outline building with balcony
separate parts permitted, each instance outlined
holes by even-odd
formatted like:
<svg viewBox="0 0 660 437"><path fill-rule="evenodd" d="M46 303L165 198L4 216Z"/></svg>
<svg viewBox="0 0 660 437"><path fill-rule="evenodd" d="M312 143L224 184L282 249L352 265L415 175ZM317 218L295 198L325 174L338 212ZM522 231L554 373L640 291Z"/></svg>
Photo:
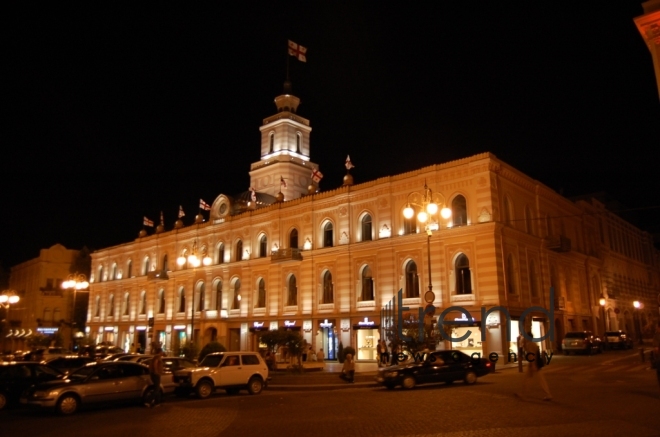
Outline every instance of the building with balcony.
<svg viewBox="0 0 660 437"><path fill-rule="evenodd" d="M252 164L249 175L254 190L234 196L218 194L207 217L197 216L195 223L185 226L179 219L170 230L160 225L152 235L143 230L135 240L93 252L88 318L89 334L128 350L132 342L145 347L157 340L172 354L192 338L199 347L215 339L231 350L258 350L261 331L282 328L298 330L314 349L324 348L326 359L335 359L339 343L356 347L358 361L376 359L376 345L383 332L381 310L401 293L402 303L412 315L425 306L424 286L433 282L435 319L448 307L460 307L468 311L473 320L454 310L444 317L456 339L471 331L464 340L443 346L471 352L509 354L519 333L517 323L507 324L507 313L515 323L529 306L546 309L532 312L528 325L537 337L554 331L554 341L545 341L545 348L556 348L567 330L597 329L601 320L600 295L606 296L610 327L626 327L631 298L644 301L648 319L657 317L656 297L660 286L660 260L649 235L618 218L596 199L570 200L487 152L355 185L349 173L339 188L319 192L313 178L321 171L310 159L310 122L297 114L299 100L286 89L276 100L277 113L263 121L259 161ZM440 220L429 241L423 223L403 216L411 195L427 185L453 213L447 221ZM482 308L503 307L482 320ZM556 296L550 301L550 288Z"/></svg>

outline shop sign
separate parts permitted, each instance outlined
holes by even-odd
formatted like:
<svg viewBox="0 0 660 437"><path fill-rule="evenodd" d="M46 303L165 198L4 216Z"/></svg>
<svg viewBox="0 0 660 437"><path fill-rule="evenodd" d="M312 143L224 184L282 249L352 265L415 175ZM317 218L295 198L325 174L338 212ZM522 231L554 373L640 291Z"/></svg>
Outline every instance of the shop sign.
<svg viewBox="0 0 660 437"><path fill-rule="evenodd" d="M57 333L59 329L60 328L54 327L38 327L37 330L40 333L48 335Z"/></svg>
<svg viewBox="0 0 660 437"><path fill-rule="evenodd" d="M494 327L498 327L500 323L500 319L499 314L495 313L492 313L488 315L486 322L486 326L490 328Z"/></svg>
<svg viewBox="0 0 660 437"><path fill-rule="evenodd" d="M104 330L107 331L114 331L114 327L105 327Z"/></svg>
<svg viewBox="0 0 660 437"><path fill-rule="evenodd" d="M363 326L371 326L375 325L375 322L373 321L369 321L367 316L366 318L365 316L364 321L360 321L359 320L358 325Z"/></svg>
<svg viewBox="0 0 660 437"><path fill-rule="evenodd" d="M341 324L341 330L344 331L350 331L350 322L348 321L342 321Z"/></svg>
<svg viewBox="0 0 660 437"><path fill-rule="evenodd" d="M290 321L286 320L285 322L284 320L284 326L287 327L291 327L295 326L296 322L297 321Z"/></svg>
<svg viewBox="0 0 660 437"><path fill-rule="evenodd" d="M184 330L186 327L186 325L174 325L173 328L175 330Z"/></svg>
<svg viewBox="0 0 660 437"><path fill-rule="evenodd" d="M310 321L307 321L303 322L303 331L308 332L310 332L312 329L312 322Z"/></svg>
<svg viewBox="0 0 660 437"><path fill-rule="evenodd" d="M138 331L143 331L147 330L147 326L137 326L136 329Z"/></svg>
<svg viewBox="0 0 660 437"><path fill-rule="evenodd" d="M326 318L324 322L320 322L319 325L322 328L331 328L333 324L332 322L328 322L328 321Z"/></svg>
<svg viewBox="0 0 660 437"><path fill-rule="evenodd" d="M256 328L262 328L264 326L264 322L255 322L257 321L253 322L253 327Z"/></svg>

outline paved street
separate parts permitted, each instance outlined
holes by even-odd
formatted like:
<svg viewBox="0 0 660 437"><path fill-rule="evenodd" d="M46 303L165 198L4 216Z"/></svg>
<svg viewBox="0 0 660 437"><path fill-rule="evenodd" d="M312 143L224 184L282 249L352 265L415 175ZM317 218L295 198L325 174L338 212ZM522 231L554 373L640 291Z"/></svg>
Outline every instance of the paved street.
<svg viewBox="0 0 660 437"><path fill-rule="evenodd" d="M136 433L141 436L215 436L312 435L316 437L346 435L413 437L430 436L471 437L490 436L575 436L589 434L604 436L660 436L660 402L655 374L635 351L614 351L596 356L555 356L544 370L554 396L553 402L542 402L540 388L532 394L536 399L521 401L512 394L521 388L523 375L515 369L504 369L482 378L473 387L462 384L422 386L410 391L399 389L391 391L380 388L338 385L343 390L266 390L259 396L218 394L207 400L169 398L164 406L152 410L137 406L125 406L81 412L73 417L60 417L50 414L15 410L0 413L0 427L3 435L56 436L70 435L119 436Z"/></svg>

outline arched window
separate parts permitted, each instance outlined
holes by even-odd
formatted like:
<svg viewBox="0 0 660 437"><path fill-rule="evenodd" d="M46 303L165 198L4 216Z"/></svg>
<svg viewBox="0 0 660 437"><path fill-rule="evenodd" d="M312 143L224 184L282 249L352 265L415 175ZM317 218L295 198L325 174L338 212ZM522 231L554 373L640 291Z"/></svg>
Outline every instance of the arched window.
<svg viewBox="0 0 660 437"><path fill-rule="evenodd" d="M242 260L243 244L241 240L238 240L236 244L236 248L235 261L240 261Z"/></svg>
<svg viewBox="0 0 660 437"><path fill-rule="evenodd" d="M162 260L162 271L165 272L169 271L168 260L168 255L166 254L164 254Z"/></svg>
<svg viewBox="0 0 660 437"><path fill-rule="evenodd" d="M240 309L241 293L241 283L239 279L235 279L234 285L232 307L231 309Z"/></svg>
<svg viewBox="0 0 660 437"><path fill-rule="evenodd" d="M221 243L217 246L217 264L223 264L225 261L225 252L224 245L225 244Z"/></svg>
<svg viewBox="0 0 660 437"><path fill-rule="evenodd" d="M327 222L324 226L323 231L323 247L332 247L333 245L333 226L331 222Z"/></svg>
<svg viewBox="0 0 660 437"><path fill-rule="evenodd" d="M372 239L372 219L370 215L369 214L365 214L362 218L361 222L362 240L363 241L371 241Z"/></svg>
<svg viewBox="0 0 660 437"><path fill-rule="evenodd" d="M114 314L115 308L114 295L110 295L109 300L109 308L108 315L112 317Z"/></svg>
<svg viewBox="0 0 660 437"><path fill-rule="evenodd" d="M143 290L140 295L140 299L139 312L140 315L145 315L146 313L146 308L147 304L146 299L146 292L147 291Z"/></svg>
<svg viewBox="0 0 660 437"><path fill-rule="evenodd" d="M198 287L199 293L199 301L197 305L197 311L204 311L205 309L205 298L206 300L205 293L205 283L201 282Z"/></svg>
<svg viewBox="0 0 660 437"><path fill-rule="evenodd" d="M102 282L103 280L103 267L101 264L98 268L98 282Z"/></svg>
<svg viewBox="0 0 660 437"><path fill-rule="evenodd" d="M530 293L532 298L539 298L539 291L538 274L535 261L531 259L529 264L530 278Z"/></svg>
<svg viewBox="0 0 660 437"><path fill-rule="evenodd" d="M165 312L165 293L163 289L158 290L157 306L158 310L158 314L164 314Z"/></svg>
<svg viewBox="0 0 660 437"><path fill-rule="evenodd" d="M113 263L111 269L110 281L111 280L116 280L117 278L117 264L115 263Z"/></svg>
<svg viewBox="0 0 660 437"><path fill-rule="evenodd" d="M465 254L460 254L456 259L455 264L456 286L456 294L472 294L471 281L471 274L469 266L469 260Z"/></svg>
<svg viewBox="0 0 660 437"><path fill-rule="evenodd" d="M414 261L410 261L406 264L405 273L405 298L418 298L420 294L419 293L419 281L416 263Z"/></svg>
<svg viewBox="0 0 660 437"><path fill-rule="evenodd" d="M267 256L267 239L266 235L262 235L259 241L259 257L263 258Z"/></svg>
<svg viewBox="0 0 660 437"><path fill-rule="evenodd" d="M145 257L143 264L142 273L143 276L148 274L149 270L149 266L150 262L149 257Z"/></svg>
<svg viewBox="0 0 660 437"><path fill-rule="evenodd" d="M269 136L269 153L273 153L274 151L274 134L272 131Z"/></svg>
<svg viewBox="0 0 660 437"><path fill-rule="evenodd" d="M373 278L370 266L365 266L362 272L362 289L360 301L374 301L374 289Z"/></svg>
<svg viewBox="0 0 660 437"><path fill-rule="evenodd" d="M507 290L509 294L517 294L517 270L514 258L512 254L507 255Z"/></svg>
<svg viewBox="0 0 660 437"><path fill-rule="evenodd" d="M49 307L45 307L47 308L44 308L44 312L43 317L44 321L49 322L50 322L54 319L51 318L53 317L51 309Z"/></svg>
<svg viewBox="0 0 660 437"><path fill-rule="evenodd" d="M296 136L296 152L299 153L300 153L301 147L301 134L299 131Z"/></svg>
<svg viewBox="0 0 660 437"><path fill-rule="evenodd" d="M177 300L178 298L178 313L185 313L186 308L186 304L185 291L183 287L180 287L178 291Z"/></svg>
<svg viewBox="0 0 660 437"><path fill-rule="evenodd" d="M509 199L505 196L503 200L503 207L504 223L508 225L512 225L512 214L511 207Z"/></svg>
<svg viewBox="0 0 660 437"><path fill-rule="evenodd" d="M321 303L325 304L334 303L334 297L332 277L331 273L328 271L326 271L323 276L323 290L322 301Z"/></svg>
<svg viewBox="0 0 660 437"><path fill-rule="evenodd" d="M287 306L297 306L297 283L295 275L292 275L289 277L287 289L288 290L287 297Z"/></svg>
<svg viewBox="0 0 660 437"><path fill-rule="evenodd" d="M292 229L289 235L289 247L292 248L297 249L298 247L298 232L296 228Z"/></svg>
<svg viewBox="0 0 660 437"><path fill-rule="evenodd" d="M123 310L123 314L124 316L128 316L130 311L130 296L128 292L124 294Z"/></svg>
<svg viewBox="0 0 660 437"><path fill-rule="evenodd" d="M61 315L61 311L59 307L55 307L53 311L53 321L58 322L62 320Z"/></svg>
<svg viewBox="0 0 660 437"><path fill-rule="evenodd" d="M218 281L216 284L215 290L216 294L216 309L219 313L222 309L222 281Z"/></svg>
<svg viewBox="0 0 660 437"><path fill-rule="evenodd" d="M95 313L94 311L95 317L99 317L100 316L101 304L101 298L100 296L96 296L95 301Z"/></svg>
<svg viewBox="0 0 660 437"><path fill-rule="evenodd" d="M264 308L266 305L266 296L265 281L261 278L258 283L258 292L256 308Z"/></svg>
<svg viewBox="0 0 660 437"><path fill-rule="evenodd" d="M417 233L416 219L417 213L417 209L413 208L414 212L412 217L407 219L404 215L403 229L403 233L404 235L408 235Z"/></svg>
<svg viewBox="0 0 660 437"><path fill-rule="evenodd" d="M531 209L526 204L525 211L525 222L526 232L533 235L535 234L533 224Z"/></svg>
<svg viewBox="0 0 660 437"><path fill-rule="evenodd" d="M452 202L452 226L462 226L467 225L467 212L466 201L465 197L461 195L457 195Z"/></svg>
<svg viewBox="0 0 660 437"><path fill-rule="evenodd" d="M128 260L127 265L127 278L131 278L133 276L132 273L132 261L130 260Z"/></svg>

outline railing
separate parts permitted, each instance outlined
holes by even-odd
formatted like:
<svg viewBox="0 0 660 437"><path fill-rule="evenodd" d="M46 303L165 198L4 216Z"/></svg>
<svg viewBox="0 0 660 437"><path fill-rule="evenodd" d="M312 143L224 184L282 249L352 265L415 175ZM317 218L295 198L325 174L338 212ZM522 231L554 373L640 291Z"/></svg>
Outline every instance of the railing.
<svg viewBox="0 0 660 437"><path fill-rule="evenodd" d="M158 270L160 271L154 271L148 272L147 277L148 280L168 280L169 278L166 271L162 271Z"/></svg>
<svg viewBox="0 0 660 437"><path fill-rule="evenodd" d="M271 253L271 262L294 261L302 261L302 251L297 248L285 248Z"/></svg>

